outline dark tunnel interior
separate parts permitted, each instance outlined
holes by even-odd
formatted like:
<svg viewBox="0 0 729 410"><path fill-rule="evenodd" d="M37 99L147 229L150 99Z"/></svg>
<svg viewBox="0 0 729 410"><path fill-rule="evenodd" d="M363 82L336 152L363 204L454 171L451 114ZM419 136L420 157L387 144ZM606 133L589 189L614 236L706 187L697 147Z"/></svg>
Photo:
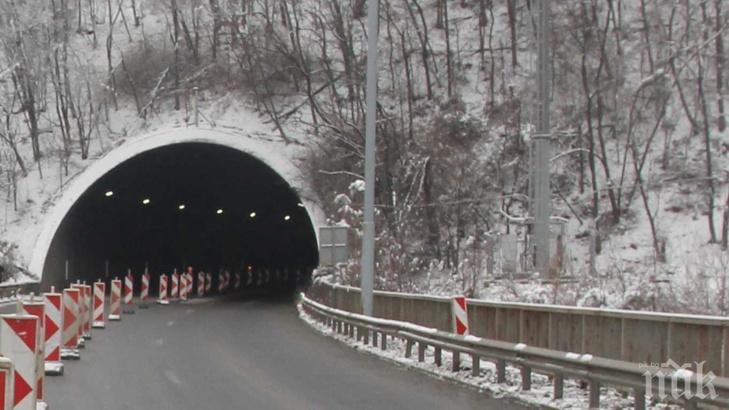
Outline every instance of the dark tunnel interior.
<svg viewBox="0 0 729 410"><path fill-rule="evenodd" d="M80 280L89 283L99 279L121 278L130 269L137 279L146 268L151 275L153 289L158 275L192 266L196 273L201 270L215 274L224 269L232 273L250 270L254 272L274 271L298 273L296 283L289 281L277 284L277 290L290 291L305 283L318 263L318 249L313 225L296 192L273 169L254 157L231 148L206 143L187 143L167 146L146 152L124 162L96 181L78 200L64 218L52 241L44 268L42 288L48 289L52 286L61 287Z"/></svg>

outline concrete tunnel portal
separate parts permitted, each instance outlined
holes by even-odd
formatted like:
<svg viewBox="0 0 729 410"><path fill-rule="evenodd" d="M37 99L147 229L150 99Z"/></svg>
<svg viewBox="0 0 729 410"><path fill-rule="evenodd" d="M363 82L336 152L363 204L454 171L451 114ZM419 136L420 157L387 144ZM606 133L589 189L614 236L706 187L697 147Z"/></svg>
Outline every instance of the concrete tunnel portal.
<svg viewBox="0 0 729 410"><path fill-rule="evenodd" d="M137 277L147 268L152 276L152 288L156 289L157 275L192 265L195 271L204 270L214 274L223 269L236 272L288 271L290 280L278 282L275 290L290 291L309 280L313 269L318 265L318 245L310 208L285 178L255 154L223 144L195 139L176 139L170 144L155 143L151 149L135 149L106 165L104 172L88 170L83 172L95 174L76 184L77 194L64 194L66 205L56 205L56 222L49 222L36 247L31 265L42 266L42 289L59 288L77 280L89 282L123 276L129 268ZM294 279L295 272L300 272L298 281Z"/></svg>

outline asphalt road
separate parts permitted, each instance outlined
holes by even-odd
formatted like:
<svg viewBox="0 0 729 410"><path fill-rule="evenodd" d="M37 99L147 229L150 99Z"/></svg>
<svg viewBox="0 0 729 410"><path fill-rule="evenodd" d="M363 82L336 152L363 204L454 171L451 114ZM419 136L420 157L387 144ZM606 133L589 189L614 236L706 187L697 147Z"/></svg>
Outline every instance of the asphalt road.
<svg viewBox="0 0 729 410"><path fill-rule="evenodd" d="M125 315L121 322L107 322L107 329L95 329L79 361L65 361L65 376L46 378L46 400L52 410L111 410L314 409L400 409L519 408L510 403L492 399L475 391L408 370L351 348L317 333L299 319L295 308L290 302L211 300L165 306L155 305L145 310L137 309L135 315Z"/></svg>

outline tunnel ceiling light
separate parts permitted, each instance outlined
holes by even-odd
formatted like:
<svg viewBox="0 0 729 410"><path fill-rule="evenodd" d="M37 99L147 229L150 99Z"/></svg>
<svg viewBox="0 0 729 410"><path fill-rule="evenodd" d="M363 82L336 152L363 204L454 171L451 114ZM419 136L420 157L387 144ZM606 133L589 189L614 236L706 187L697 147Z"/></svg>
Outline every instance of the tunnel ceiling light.
<svg viewBox="0 0 729 410"><path fill-rule="evenodd" d="M224 210L223 212L223 209L218 209L216 212L216 214L220 215L223 214Z"/></svg>
<svg viewBox="0 0 729 410"><path fill-rule="evenodd" d="M285 215L284 218L285 221L289 221L291 218L291 216L289 215Z"/></svg>
<svg viewBox="0 0 729 410"><path fill-rule="evenodd" d="M186 207L186 205L184 204L180 204L178 207L179 210L184 210Z"/></svg>
<svg viewBox="0 0 729 410"><path fill-rule="evenodd" d="M147 205L151 203L151 200L149 198L145 198L144 200L143 198L142 204Z"/></svg>
<svg viewBox="0 0 729 410"><path fill-rule="evenodd" d="M249 215L250 218L255 218L257 214L255 213L257 212L251 212Z"/></svg>
<svg viewBox="0 0 729 410"><path fill-rule="evenodd" d="M106 197L110 197L114 195L114 192L110 190L106 192L105 195Z"/></svg>

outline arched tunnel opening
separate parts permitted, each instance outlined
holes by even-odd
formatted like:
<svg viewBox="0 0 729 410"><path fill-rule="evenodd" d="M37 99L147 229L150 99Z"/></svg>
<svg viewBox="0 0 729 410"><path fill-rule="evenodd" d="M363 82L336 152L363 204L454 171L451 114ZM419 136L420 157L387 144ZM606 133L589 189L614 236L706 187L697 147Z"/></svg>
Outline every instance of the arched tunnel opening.
<svg viewBox="0 0 729 410"><path fill-rule="evenodd" d="M309 281L313 269L318 263L318 247L312 222L298 195L285 180L261 160L233 148L209 143L180 143L150 150L126 160L101 177L83 193L64 217L51 242L43 269L42 289L63 287L78 280L90 283L98 279L106 280L124 276L130 269L138 282L145 269L152 275L151 288L156 290L158 274L185 270L188 266L211 273L215 279L219 271L228 270L231 274L252 272L254 286L263 275L274 277L266 287L269 291L288 294Z"/></svg>

